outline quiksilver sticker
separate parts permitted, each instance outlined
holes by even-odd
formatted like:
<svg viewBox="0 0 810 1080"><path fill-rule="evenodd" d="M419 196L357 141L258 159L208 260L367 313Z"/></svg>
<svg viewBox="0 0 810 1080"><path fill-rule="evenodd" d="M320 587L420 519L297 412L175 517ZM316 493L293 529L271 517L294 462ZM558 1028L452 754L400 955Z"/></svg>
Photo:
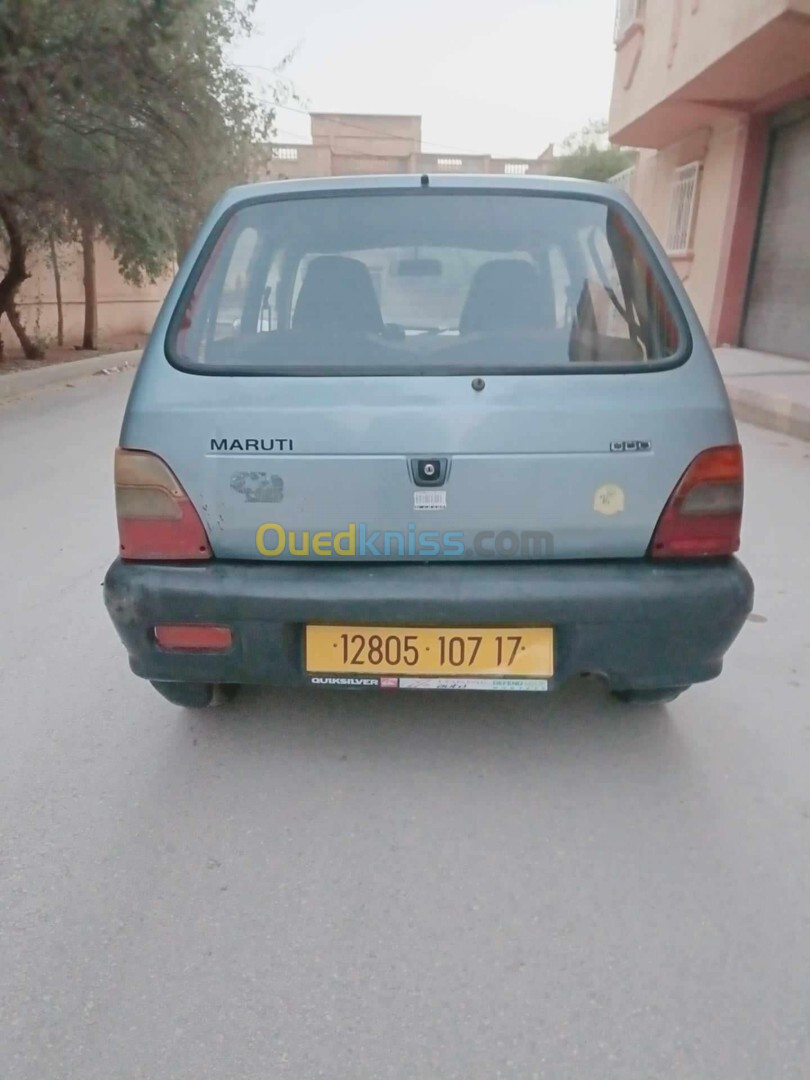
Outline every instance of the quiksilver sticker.
<svg viewBox="0 0 810 1080"><path fill-rule="evenodd" d="M381 681L375 677L330 676L311 676L309 680L311 685L330 686L365 687L378 687Z"/></svg>

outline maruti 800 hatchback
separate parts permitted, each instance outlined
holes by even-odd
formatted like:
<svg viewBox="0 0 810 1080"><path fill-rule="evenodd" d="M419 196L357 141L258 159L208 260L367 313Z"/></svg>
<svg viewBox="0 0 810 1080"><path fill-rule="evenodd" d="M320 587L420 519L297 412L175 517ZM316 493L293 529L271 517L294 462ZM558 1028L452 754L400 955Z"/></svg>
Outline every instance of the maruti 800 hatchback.
<svg viewBox="0 0 810 1080"><path fill-rule="evenodd" d="M550 690L577 674L598 674L623 701L663 701L715 675L752 606L752 582L738 559L744 469L735 425L713 355L683 288L651 231L625 194L608 185L555 179L410 175L259 184L231 190L214 209L176 279L147 346L127 407L114 471L121 552L105 578L105 602L136 672L177 705L206 706L219 686L304 684L391 689Z"/></svg>

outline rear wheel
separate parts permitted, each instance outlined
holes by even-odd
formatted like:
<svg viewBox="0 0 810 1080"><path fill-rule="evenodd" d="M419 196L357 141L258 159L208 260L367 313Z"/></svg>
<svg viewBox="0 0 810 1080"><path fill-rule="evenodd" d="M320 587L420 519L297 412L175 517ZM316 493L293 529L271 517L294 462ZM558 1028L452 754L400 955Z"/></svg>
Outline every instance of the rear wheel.
<svg viewBox="0 0 810 1080"><path fill-rule="evenodd" d="M621 702L635 704L643 704L666 703L675 700L689 686L677 686L673 687L663 687L644 689L628 689L611 691L612 696Z"/></svg>

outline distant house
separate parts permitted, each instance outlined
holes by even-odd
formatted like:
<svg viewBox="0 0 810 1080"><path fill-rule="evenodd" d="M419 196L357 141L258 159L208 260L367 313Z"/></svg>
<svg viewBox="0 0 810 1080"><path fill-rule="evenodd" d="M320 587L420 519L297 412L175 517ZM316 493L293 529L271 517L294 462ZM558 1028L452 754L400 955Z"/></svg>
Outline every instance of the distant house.
<svg viewBox="0 0 810 1080"><path fill-rule="evenodd" d="M285 179L339 175L444 172L482 173L508 175L541 175L551 172L554 160L553 146L549 146L536 158L500 158L485 154L466 154L454 151L443 153L425 153L422 147L421 116L415 115L345 114L341 113L311 113L311 144L275 143L268 147L260 173L263 179Z"/></svg>

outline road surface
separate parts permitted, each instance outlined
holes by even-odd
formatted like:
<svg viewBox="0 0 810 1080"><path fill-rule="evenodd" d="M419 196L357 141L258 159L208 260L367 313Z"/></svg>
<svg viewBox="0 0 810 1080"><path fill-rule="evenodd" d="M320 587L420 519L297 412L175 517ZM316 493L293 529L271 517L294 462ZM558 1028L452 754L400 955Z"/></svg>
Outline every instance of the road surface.
<svg viewBox="0 0 810 1080"><path fill-rule="evenodd" d="M235 705L194 715L174 708L132 675L102 605L101 582L116 545L111 486L112 453L131 374L93 377L0 406L0 1077L4 1080L173 1080L309 1078L730 1078L810 1078L810 445L767 431L744 427L748 488L743 554L757 582L756 606L719 680L694 689L668 708L629 709L585 679L550 697L393 695L248 691Z"/></svg>

